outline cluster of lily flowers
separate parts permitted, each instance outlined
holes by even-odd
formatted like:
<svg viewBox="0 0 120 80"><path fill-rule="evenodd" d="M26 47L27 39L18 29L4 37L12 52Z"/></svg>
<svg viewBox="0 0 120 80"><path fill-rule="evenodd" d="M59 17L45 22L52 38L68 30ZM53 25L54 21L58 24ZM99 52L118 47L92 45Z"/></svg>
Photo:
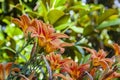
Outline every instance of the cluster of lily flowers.
<svg viewBox="0 0 120 80"><path fill-rule="evenodd" d="M22 15L21 17L20 15L20 19L15 18L13 21L14 23L18 24L24 33L25 37L28 37L29 32L32 39L33 38L37 38L37 42L40 47L42 47L47 54L45 54L50 66L50 68L52 72L52 79L56 79L60 78L64 80L84 80L85 77L87 77L87 80L95 80L95 79L97 75L97 71L101 71L102 72L100 77L99 80L112 80L115 78L120 78L120 73L118 72L119 68L115 65L120 63L119 59L120 57L120 47L119 45L115 43L112 45L111 46L114 50L115 55L112 57L111 58L107 57L107 54L109 54L102 49L101 49L98 51L86 47L82 47L91 54L91 56L89 60L86 64L80 64L76 62L70 58L64 58L62 57L62 53L64 53L64 47L71 46L75 45L72 43L63 42L61 39L62 38L69 38L66 34L56 33L54 29L51 25L43 23L41 20L34 19L32 20L27 16L26 15ZM7 78L11 71L13 75L16 72L20 72L20 69L15 67L16 68L12 68L12 64L15 64L10 62L6 64L0 64L0 80L8 79ZM28 77L21 75L22 76L21 80L26 80L26 79L30 80L34 80L33 79L35 73L30 73L32 74Z"/></svg>

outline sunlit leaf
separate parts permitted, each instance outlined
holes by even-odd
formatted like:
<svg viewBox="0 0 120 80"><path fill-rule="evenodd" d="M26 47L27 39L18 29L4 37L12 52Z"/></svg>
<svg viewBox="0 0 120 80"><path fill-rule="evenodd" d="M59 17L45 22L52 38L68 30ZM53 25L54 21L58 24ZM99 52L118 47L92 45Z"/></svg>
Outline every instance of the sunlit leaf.
<svg viewBox="0 0 120 80"><path fill-rule="evenodd" d="M90 11L100 10L105 6L101 5L96 5L92 4L91 6L91 10Z"/></svg>
<svg viewBox="0 0 120 80"><path fill-rule="evenodd" d="M61 26L56 26L55 29L58 30L65 30L62 32L64 32L69 29L71 28L69 27L71 27L75 24L73 23L69 23L68 21L68 23L60 25Z"/></svg>
<svg viewBox="0 0 120 80"><path fill-rule="evenodd" d="M73 26L69 28L72 29L74 32L79 33L83 33L83 28L75 26Z"/></svg>
<svg viewBox="0 0 120 80"><path fill-rule="evenodd" d="M16 51L9 47L3 47L0 49L4 50L8 50L14 53L15 55Z"/></svg>
<svg viewBox="0 0 120 80"><path fill-rule="evenodd" d="M89 6L87 5L77 5L70 7L70 10L74 10L77 11L81 10L85 10L89 11Z"/></svg>
<svg viewBox="0 0 120 80"><path fill-rule="evenodd" d="M38 7L38 14L43 17L44 21L47 21L47 14L48 12L46 6L43 1L45 0L40 0L39 4L41 5Z"/></svg>
<svg viewBox="0 0 120 80"><path fill-rule="evenodd" d="M11 25L12 26L7 26L5 32L11 37L15 36L16 35L21 35L22 34L22 30L21 32L20 28L16 27Z"/></svg>
<svg viewBox="0 0 120 80"><path fill-rule="evenodd" d="M64 15L64 12L60 10L51 10L48 14L48 19L51 25L52 24L53 24Z"/></svg>
<svg viewBox="0 0 120 80"><path fill-rule="evenodd" d="M61 5L65 4L66 0L56 0L55 6L55 7L59 6L63 6ZM54 1L55 1L55 0L54 0Z"/></svg>
<svg viewBox="0 0 120 80"><path fill-rule="evenodd" d="M111 26L118 25L120 24L120 19L114 19L116 20L111 20L102 22L99 26L95 27L98 29L103 29Z"/></svg>
<svg viewBox="0 0 120 80"><path fill-rule="evenodd" d="M62 30L68 27L68 22L67 24L63 24L55 27L56 30Z"/></svg>
<svg viewBox="0 0 120 80"><path fill-rule="evenodd" d="M9 22L10 18L8 15L7 17L5 17L2 21L7 24L10 24L10 20Z"/></svg>
<svg viewBox="0 0 120 80"><path fill-rule="evenodd" d="M5 40L4 39L4 34L2 33L0 33L0 40ZM1 44L1 41L0 42Z"/></svg>
<svg viewBox="0 0 120 80"><path fill-rule="evenodd" d="M0 2L3 2L5 0L0 0Z"/></svg>
<svg viewBox="0 0 120 80"><path fill-rule="evenodd" d="M99 24L109 18L109 17L118 13L118 10L114 9L109 9L107 10L101 15L97 18L97 23Z"/></svg>
<svg viewBox="0 0 120 80"><path fill-rule="evenodd" d="M66 24L68 21L70 17L70 15L65 15L63 16L54 23L55 26L62 25L62 24Z"/></svg>

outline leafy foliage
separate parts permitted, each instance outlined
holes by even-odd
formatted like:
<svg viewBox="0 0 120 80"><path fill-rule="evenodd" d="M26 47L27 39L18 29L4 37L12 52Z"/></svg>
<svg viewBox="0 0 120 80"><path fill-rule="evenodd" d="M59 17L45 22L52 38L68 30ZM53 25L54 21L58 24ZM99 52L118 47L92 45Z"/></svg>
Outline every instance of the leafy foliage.
<svg viewBox="0 0 120 80"><path fill-rule="evenodd" d="M38 38L32 38L29 36L33 33L27 34L27 39L25 34L26 34L20 26L19 24L17 25L11 21L15 18L19 19L22 14L29 16L32 20L36 19L42 21L43 21L42 25L45 25L50 24L55 29L55 33L65 34L69 36L69 38L64 35L61 43L63 42L74 43L74 45L70 47L65 47L65 50L61 57L64 62L64 58L68 58L74 61L69 64L80 67L82 65L77 65L77 63L84 64L88 64L92 65L91 69L84 73L85 74L92 75L90 76L84 76L84 79L92 77L96 80L103 79L112 78L112 75L118 75L117 72L119 72L118 66L119 68L120 64L119 59L116 55L116 51L120 52L118 46L113 47L114 43L120 44L120 37L119 39L120 33L120 25L119 27L120 21L119 15L120 13L119 8L115 8L114 5L109 5L114 3L113 0L85 0L88 2L84 3L82 1L84 0L0 0L0 63L14 62L18 64L17 67L21 68L20 74L10 74L7 78L14 79L18 79L24 80L24 75L27 75L26 78L31 79L30 77L40 79L50 80L52 78L48 76L51 75L50 65L49 60L46 59L45 56L48 55L45 50L49 50L48 49L48 45L43 47L39 47L39 42ZM96 77L93 77L93 75L89 72L91 71L93 67L93 71L99 68L100 69L99 67L95 68L92 64L91 54L88 53L83 47L91 48L99 52L100 48L108 52L104 53L106 54L105 59L106 61L106 58L112 58L117 57L115 62L110 70L100 71L101 70L96 71ZM72 75L68 72L70 76L67 78L63 75L59 74L52 75L52 77L61 79L60 77L64 78L70 80L71 80ZM60 53L61 49L61 48L66 45L61 44L62 46L56 48L52 50L53 52L55 49L55 53ZM113 70L117 71L115 72L108 77L104 77L108 74ZM54 37L58 40L60 36L58 36L52 35L52 37ZM58 43L54 41L54 46L59 44ZM49 49L54 48L50 44ZM60 72L59 68L58 70L52 72ZM78 79L81 79L81 76L77 76ZM41 39L41 45L43 42L42 37ZM98 64L103 66L102 62L100 61L101 64ZM60 65L66 68L63 64ZM50 38L50 40L55 40L52 38ZM22 75L22 78L18 77ZM28 32L31 31L29 28ZM47 40L46 36L44 36L46 38L46 42ZM68 65L65 66L67 66L72 67ZM25 22L24 20L23 23ZM35 52L34 50L35 47ZM32 54L34 53L35 55ZM54 58L54 53L53 56ZM78 69L80 68L75 68ZM12 76L14 75L15 77Z"/></svg>

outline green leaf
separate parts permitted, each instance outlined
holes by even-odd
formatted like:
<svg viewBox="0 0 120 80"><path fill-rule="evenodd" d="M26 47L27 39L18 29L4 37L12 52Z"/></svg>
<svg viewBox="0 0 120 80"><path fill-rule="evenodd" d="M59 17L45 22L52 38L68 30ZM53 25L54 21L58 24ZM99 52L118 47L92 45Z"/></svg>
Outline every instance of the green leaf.
<svg viewBox="0 0 120 80"><path fill-rule="evenodd" d="M47 17L48 15L48 19L51 25L52 24L53 24L64 15L64 12L60 10L52 10L48 13Z"/></svg>
<svg viewBox="0 0 120 80"><path fill-rule="evenodd" d="M37 13L41 16L42 16L45 22L49 21L47 19L48 8L47 10L46 5L44 2L46 0L40 0L39 4L41 5L38 7L38 12ZM49 6L49 3L48 4Z"/></svg>
<svg viewBox="0 0 120 80"><path fill-rule="evenodd" d="M50 7L54 9L55 8L62 6L65 4L66 0L50 0Z"/></svg>
<svg viewBox="0 0 120 80"><path fill-rule="evenodd" d="M70 7L70 10L74 10L77 11L81 10L85 10L89 11L89 6L87 5L77 5Z"/></svg>
<svg viewBox="0 0 120 80"><path fill-rule="evenodd" d="M90 54L88 54L88 55L84 57L83 62L83 64L87 63L90 58Z"/></svg>
<svg viewBox="0 0 120 80"><path fill-rule="evenodd" d="M21 35L22 34L22 30L21 32L20 28L10 25L8 27L7 25L5 32L9 35L7 36L13 37L14 36Z"/></svg>
<svg viewBox="0 0 120 80"><path fill-rule="evenodd" d="M4 34L0 32L0 40L4 40L5 38L4 39Z"/></svg>
<svg viewBox="0 0 120 80"><path fill-rule="evenodd" d="M2 47L1 50L5 50L5 51L9 57L9 58L13 59L16 53L16 51L9 47Z"/></svg>
<svg viewBox="0 0 120 80"><path fill-rule="evenodd" d="M68 24L64 24L60 25L54 28L57 30L62 30L68 27Z"/></svg>
<svg viewBox="0 0 120 80"><path fill-rule="evenodd" d="M0 2L3 2L5 0L0 0Z"/></svg>
<svg viewBox="0 0 120 80"><path fill-rule="evenodd" d="M120 17L119 19L111 20L102 22L98 27L95 28L99 29L103 29L111 26L118 25L120 24Z"/></svg>
<svg viewBox="0 0 120 80"><path fill-rule="evenodd" d="M83 33L83 28L75 26L73 26L69 28L72 29L74 32L79 33Z"/></svg>
<svg viewBox="0 0 120 80"><path fill-rule="evenodd" d="M9 22L10 18L9 16L7 17L5 17L2 21L7 24L10 24L10 20Z"/></svg>
<svg viewBox="0 0 120 80"><path fill-rule="evenodd" d="M59 6L63 6L61 5L65 4L66 0L56 0L55 7Z"/></svg>
<svg viewBox="0 0 120 80"><path fill-rule="evenodd" d="M15 55L16 51L9 47L3 47L0 49L4 50L8 50L14 53Z"/></svg>
<svg viewBox="0 0 120 80"><path fill-rule="evenodd" d="M27 10L25 11L30 15L32 15L32 17L40 16L40 14L38 14L38 12Z"/></svg>
<svg viewBox="0 0 120 80"><path fill-rule="evenodd" d="M97 24L99 24L107 19L111 16L118 13L119 12L115 9L109 9L107 10L101 15L97 18Z"/></svg>
<svg viewBox="0 0 120 80"><path fill-rule="evenodd" d="M80 54L81 52L82 57L86 56L85 55L85 53L81 46L75 46L75 47Z"/></svg>
<svg viewBox="0 0 120 80"><path fill-rule="evenodd" d="M22 4L18 4L16 5L10 5L13 7L21 11L21 12L25 12L24 11L25 6Z"/></svg>
<svg viewBox="0 0 120 80"><path fill-rule="evenodd" d="M101 9L105 6L101 5L96 5L92 4L90 7L92 8L90 8L91 10L89 11L101 10L103 10Z"/></svg>
<svg viewBox="0 0 120 80"><path fill-rule="evenodd" d="M76 59L77 57L76 61L77 59L79 63L80 63L83 56L79 51L75 50L74 49L75 57Z"/></svg>
<svg viewBox="0 0 120 80"><path fill-rule="evenodd" d="M70 17L70 15L65 15L63 16L55 22L54 26L57 26L62 24L66 24L68 21Z"/></svg>
<svg viewBox="0 0 120 80"><path fill-rule="evenodd" d="M83 31L83 35L86 36L91 34L95 31L94 30L93 26L88 26L86 27L85 27Z"/></svg>
<svg viewBox="0 0 120 80"><path fill-rule="evenodd" d="M63 24L59 26L56 26L55 29L57 30L61 30L66 29L62 32L64 32L74 25L74 23L72 22L64 24Z"/></svg>

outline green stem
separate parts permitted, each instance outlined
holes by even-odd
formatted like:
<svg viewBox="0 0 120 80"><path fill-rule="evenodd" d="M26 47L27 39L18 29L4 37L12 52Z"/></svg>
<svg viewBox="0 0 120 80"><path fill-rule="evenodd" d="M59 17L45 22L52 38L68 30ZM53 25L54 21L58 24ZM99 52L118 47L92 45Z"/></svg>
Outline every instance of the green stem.
<svg viewBox="0 0 120 80"><path fill-rule="evenodd" d="M30 40L24 45L23 46L20 50L16 52L15 58L14 61L17 59L19 55L25 59L26 62L28 60L25 58L26 57L21 54L21 53L29 44L32 40L33 39Z"/></svg>
<svg viewBox="0 0 120 80"><path fill-rule="evenodd" d="M24 57L24 58L27 62L27 58L26 60L25 56L23 56L21 53L24 49L26 47L29 45L29 42L30 44L33 39L29 39L27 43L24 45L23 46L20 50L16 52L15 59L11 62L13 62L11 67L9 77L8 75L7 80L11 80L12 79L11 74L13 66L14 68L14 63L20 54L21 57Z"/></svg>
<svg viewBox="0 0 120 80"><path fill-rule="evenodd" d="M43 54L43 59L45 62L46 66L48 70L49 76L49 80L52 80L52 71L50 66L47 60L46 59L46 58Z"/></svg>

